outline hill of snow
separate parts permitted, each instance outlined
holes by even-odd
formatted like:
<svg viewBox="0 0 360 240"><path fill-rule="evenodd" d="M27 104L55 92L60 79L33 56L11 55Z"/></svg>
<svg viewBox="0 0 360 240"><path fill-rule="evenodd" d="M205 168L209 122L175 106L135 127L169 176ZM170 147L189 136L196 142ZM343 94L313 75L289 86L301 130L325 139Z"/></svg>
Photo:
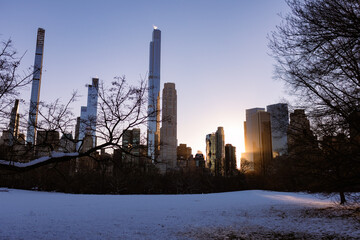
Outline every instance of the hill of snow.
<svg viewBox="0 0 360 240"><path fill-rule="evenodd" d="M262 191L258 190L210 194L180 195L80 195L29 191L0 188L0 239L227 239L262 239L266 238L287 239L305 238L304 239L334 238L355 239L360 236L360 227L359 220L351 217L346 213L347 209L337 206L330 200L325 200L309 194Z"/></svg>

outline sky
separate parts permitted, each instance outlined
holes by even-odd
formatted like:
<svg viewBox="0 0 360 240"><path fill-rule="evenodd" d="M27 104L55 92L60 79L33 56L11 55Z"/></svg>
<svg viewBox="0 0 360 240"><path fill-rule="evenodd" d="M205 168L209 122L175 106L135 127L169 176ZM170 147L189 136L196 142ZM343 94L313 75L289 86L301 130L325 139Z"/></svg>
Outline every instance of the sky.
<svg viewBox="0 0 360 240"><path fill-rule="evenodd" d="M125 76L129 84L136 84L147 76L149 65L149 45L154 24L162 31L161 62L161 90L165 82L175 82L177 92L177 124L178 143L184 143L191 147L194 154L199 150L205 153L205 135L216 131L218 126L224 127L225 135L225 142L235 146L238 160L244 149L244 133L243 125L246 109L282 102L288 97L283 83L273 78L275 61L270 55L267 36L282 22L279 14L287 13L289 9L284 0L168 0L96 1L91 0L81 1L0 0L0 40L12 39L14 46L21 55L25 53L21 65L22 70L34 65L34 58L37 30L39 26L46 30L40 101L52 101L59 98L64 102L69 99L73 90L77 90L82 97L72 106L75 115L80 115L80 106L86 105L87 85L91 83L91 78L96 76L106 83L110 83L115 76ZM29 102L31 85L21 91L21 97Z"/></svg>

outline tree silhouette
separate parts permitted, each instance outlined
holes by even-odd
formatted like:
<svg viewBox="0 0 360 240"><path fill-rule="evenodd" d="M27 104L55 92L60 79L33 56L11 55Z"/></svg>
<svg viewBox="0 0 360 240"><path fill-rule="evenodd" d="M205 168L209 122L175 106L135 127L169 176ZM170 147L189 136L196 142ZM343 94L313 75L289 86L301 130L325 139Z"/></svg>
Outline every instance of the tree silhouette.
<svg viewBox="0 0 360 240"><path fill-rule="evenodd" d="M354 174L360 175L359 139L360 127L360 12L360 2L356 0L288 0L287 2L291 9L291 13L283 17L283 22L270 36L270 47L277 62L276 71L276 76L286 82L290 91L300 97L299 105L306 110L311 121L314 132L322 141L322 150L326 164L322 164L322 172L337 174L334 168L346 173L332 179L332 183L342 187L337 188L338 191L352 190L359 185L359 179L354 178ZM345 202L344 194L341 194L341 203ZM331 138L336 138L336 141L327 141ZM346 161L340 161L346 156ZM329 144L333 147L325 147Z"/></svg>

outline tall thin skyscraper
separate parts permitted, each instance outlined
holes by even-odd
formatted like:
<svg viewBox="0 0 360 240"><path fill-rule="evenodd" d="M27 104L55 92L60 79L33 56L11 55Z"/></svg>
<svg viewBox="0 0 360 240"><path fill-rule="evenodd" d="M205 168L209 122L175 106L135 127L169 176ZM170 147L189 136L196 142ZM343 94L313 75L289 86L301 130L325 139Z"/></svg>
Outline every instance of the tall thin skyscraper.
<svg viewBox="0 0 360 240"><path fill-rule="evenodd" d="M157 156L159 151L160 135L160 73L161 39L161 31L155 27L154 28L152 36L152 40L150 43L149 73L148 86L149 87L148 92L148 140L147 138L148 146L148 156L154 160Z"/></svg>
<svg viewBox="0 0 360 240"><path fill-rule="evenodd" d="M80 142L77 143L77 150L80 150L81 145L85 143L81 142L83 141L86 135L91 136L92 140L92 146L87 146L90 147L95 147L96 145L96 130L97 114L98 94L98 90L99 86L98 83L99 79L97 78L92 78L92 85L88 85L88 91L87 106L81 106L81 111L78 137L80 141Z"/></svg>
<svg viewBox="0 0 360 240"><path fill-rule="evenodd" d="M220 175L224 176L225 174L224 170L225 162L225 141L224 128L219 126L216 132L216 154L215 173L216 175Z"/></svg>
<svg viewBox="0 0 360 240"><path fill-rule="evenodd" d="M177 157L177 94L174 83L165 83L164 85L162 101L162 122L161 133L160 156L160 161L165 164L166 170L170 169L174 169L176 167Z"/></svg>
<svg viewBox="0 0 360 240"><path fill-rule="evenodd" d="M14 106L11 112L9 127L9 144L10 146L13 145L15 139L16 140L18 138L19 132L19 115L18 111L19 107L19 99L16 99L14 105Z"/></svg>
<svg viewBox="0 0 360 240"><path fill-rule="evenodd" d="M27 142L31 144L35 144L36 129L39 103L40 91L42 71L43 57L45 30L41 28L38 28L37 37L36 49L35 56L34 69L30 102L29 116L27 134Z"/></svg>

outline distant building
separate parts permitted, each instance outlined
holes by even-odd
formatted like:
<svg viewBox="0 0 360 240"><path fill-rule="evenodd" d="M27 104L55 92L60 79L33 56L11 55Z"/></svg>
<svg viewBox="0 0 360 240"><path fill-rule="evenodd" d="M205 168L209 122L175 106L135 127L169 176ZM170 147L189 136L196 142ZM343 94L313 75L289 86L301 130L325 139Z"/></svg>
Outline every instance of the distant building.
<svg viewBox="0 0 360 240"><path fill-rule="evenodd" d="M60 146L60 140L59 133L58 131L54 131L38 130L37 133L37 138L36 136L37 141L36 145L35 152L36 157L46 156L50 155L52 151L58 151Z"/></svg>
<svg viewBox="0 0 360 240"><path fill-rule="evenodd" d="M310 123L305 113L305 110L301 109L295 109L293 113L290 114L290 122L288 130L288 145L289 153L298 155L314 150L318 148L318 146L316 142L316 138L312 131L310 127Z"/></svg>
<svg viewBox="0 0 360 240"><path fill-rule="evenodd" d="M185 144L179 144L179 146L177 148L177 159L180 160L186 160L190 158L192 154L192 150L191 147L187 147L187 145Z"/></svg>
<svg viewBox="0 0 360 240"><path fill-rule="evenodd" d="M133 129L131 135L130 133L128 140L123 139L122 148L114 149L112 157L113 163L113 172L114 176L123 176L125 172L132 171L145 172L149 170L147 169L152 169L154 165L151 160L147 155L147 146L145 145L139 144L140 134L140 129Z"/></svg>
<svg viewBox="0 0 360 240"><path fill-rule="evenodd" d="M84 135L84 139L83 137L81 141L81 146L79 150L79 152L83 153L88 151L93 148L94 144L93 139L93 137L90 132L86 132L85 137Z"/></svg>
<svg viewBox="0 0 360 240"><path fill-rule="evenodd" d="M83 139L84 141L85 136L90 136L92 139L92 146L86 146L89 147L96 147L96 133L97 111L98 98L99 78L92 78L92 85L88 85L88 91L87 106L82 106L81 109L80 122L77 124L75 136L78 132L78 138L79 142L77 144L77 151L84 145Z"/></svg>
<svg viewBox="0 0 360 240"><path fill-rule="evenodd" d="M272 143L273 157L280 156L287 154L287 133L289 124L289 120L288 105L285 103L277 103L279 104L268 105L267 108L267 112L270 113L271 129Z"/></svg>
<svg viewBox="0 0 360 240"><path fill-rule="evenodd" d="M206 165L210 170L210 172L215 173L216 152L216 135L215 133L211 133L211 134L206 135Z"/></svg>
<svg viewBox="0 0 360 240"><path fill-rule="evenodd" d="M50 146L54 149L58 148L59 146L59 139L60 139L58 131L52 131L41 130L37 131L37 144L40 146Z"/></svg>
<svg viewBox="0 0 360 240"><path fill-rule="evenodd" d="M2 133L2 135L0 139L0 145L5 145L10 146L10 131L8 130L3 130Z"/></svg>
<svg viewBox="0 0 360 240"><path fill-rule="evenodd" d="M154 161L157 157L159 152L160 136L160 81L161 47L161 31L154 27L152 35L152 40L150 43L149 71L148 86L148 140L148 156Z"/></svg>
<svg viewBox="0 0 360 240"><path fill-rule="evenodd" d="M177 166L181 169L186 169L190 166L192 161L193 161L192 151L191 147L187 147L187 145L185 144L179 144L179 145L177 148Z"/></svg>
<svg viewBox="0 0 360 240"><path fill-rule="evenodd" d="M0 139L0 144L4 144L8 146L12 146L17 143L17 140L19 136L19 115L18 111L19 107L19 99L16 99L10 115L10 119L9 126L7 130L3 130L2 136Z"/></svg>
<svg viewBox="0 0 360 240"><path fill-rule="evenodd" d="M272 159L272 142L271 131L270 114L266 112L262 111L252 116L254 121L258 122L257 128L256 128L259 141L254 143L254 169L256 173L266 174L268 166Z"/></svg>
<svg viewBox="0 0 360 240"><path fill-rule="evenodd" d="M253 151L254 141L258 141L258 137L255 133L255 129L256 129L258 125L256 122L252 121L252 116L256 114L257 112L261 111L265 111L265 109L263 108L253 108L251 109L246 109L246 120L244 123L244 131L246 160L250 162L254 162L253 156L254 150Z"/></svg>
<svg viewBox="0 0 360 240"><path fill-rule="evenodd" d="M0 142L0 157L1 159L13 161L18 162L27 162L34 157L34 152L31 146L25 144L25 135L21 133L17 135L19 136L17 138L10 146L10 139L14 140L12 134L10 134L9 130L3 130L2 137L1 135Z"/></svg>
<svg viewBox="0 0 360 240"><path fill-rule="evenodd" d="M75 129L75 140L76 142L79 141L80 124L80 117L77 117L77 119Z"/></svg>
<svg viewBox="0 0 360 240"><path fill-rule="evenodd" d="M141 148L140 147L140 130L139 128L135 128L133 129L126 130L123 132L122 141L122 162L124 163L137 164L139 163L140 153Z"/></svg>
<svg viewBox="0 0 360 240"><path fill-rule="evenodd" d="M177 95L174 83L165 83L163 91L162 108L162 126L160 132L161 137L160 144L160 161L165 171L176 168L177 156Z"/></svg>
<svg viewBox="0 0 360 240"><path fill-rule="evenodd" d="M9 145L13 145L16 140L17 142L17 140L19 133L19 119L20 119L18 111L19 107L19 99L16 99L14 105L14 106L12 109L10 117L9 130Z"/></svg>
<svg viewBox="0 0 360 240"><path fill-rule="evenodd" d="M67 153L74 152L76 151L76 145L74 141L73 137L71 133L64 133L60 139L60 147L59 151Z"/></svg>
<svg viewBox="0 0 360 240"><path fill-rule="evenodd" d="M21 132L18 136L18 139L17 140L20 145L25 145L25 135L22 133Z"/></svg>
<svg viewBox="0 0 360 240"><path fill-rule="evenodd" d="M217 131L216 132L216 156L215 169L216 175L220 175L224 176L225 174L225 138L224 131L223 127L218 127Z"/></svg>
<svg viewBox="0 0 360 240"><path fill-rule="evenodd" d="M232 144L226 144L225 147L225 161L224 170L225 176L231 176L236 170L237 169L236 164L236 147L231 145Z"/></svg>
<svg viewBox="0 0 360 240"><path fill-rule="evenodd" d="M42 71L43 58L44 44L45 34L45 30L41 28L38 28L37 36L36 49L35 55L34 68L32 84L30 103L29 116L27 132L27 142L32 145L36 144L35 143L36 131L38 111L39 102Z"/></svg>
<svg viewBox="0 0 360 240"><path fill-rule="evenodd" d="M268 165L272 159L272 141L271 132L270 113L264 111L264 109L259 108L255 108L246 110L246 122L244 123L245 129L245 141L246 157L250 158L245 160L249 161L249 166L253 166L253 170L258 174L266 174Z"/></svg>
<svg viewBox="0 0 360 240"><path fill-rule="evenodd" d="M205 168L205 161L204 156L201 152L197 152L199 153L195 154L195 158L194 159L196 168L203 169Z"/></svg>
<svg viewBox="0 0 360 240"><path fill-rule="evenodd" d="M213 175L225 175L225 168L224 170L225 162L225 140L224 131L223 127L218 127L217 131L214 133L208 134L206 137L206 159L207 165L210 169L210 170Z"/></svg>

